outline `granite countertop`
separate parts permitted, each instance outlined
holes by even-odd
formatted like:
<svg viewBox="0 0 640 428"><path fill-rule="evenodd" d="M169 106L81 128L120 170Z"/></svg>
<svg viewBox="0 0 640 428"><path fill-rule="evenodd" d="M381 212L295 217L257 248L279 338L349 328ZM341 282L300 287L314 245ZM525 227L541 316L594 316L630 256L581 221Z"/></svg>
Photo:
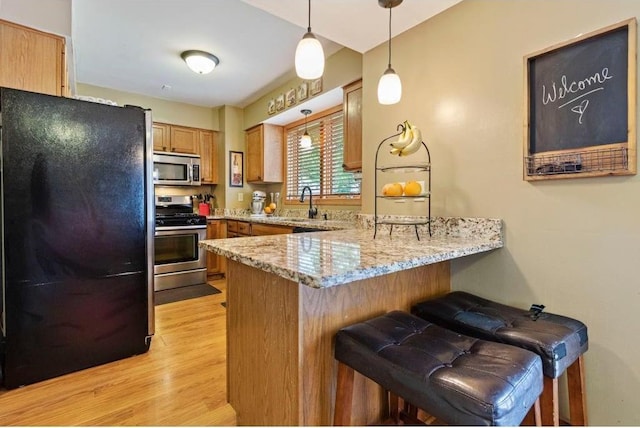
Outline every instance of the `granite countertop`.
<svg viewBox="0 0 640 428"><path fill-rule="evenodd" d="M417 240L415 233L378 233L374 240L371 228L352 228L344 230L210 240L200 241L200 246L230 259L280 276L287 279L315 288L331 287L355 281L496 249L503 246L500 220L489 219L492 223L488 226L458 219L454 223L463 233L452 233L450 228L442 233L436 233L431 237L427 234L421 234L421 240ZM478 228L491 229L490 233L481 233ZM475 229L469 233L469 224Z"/></svg>
<svg viewBox="0 0 640 428"><path fill-rule="evenodd" d="M223 215L217 216L211 215L206 218L208 219L217 220L239 220L253 223L268 224L295 227L302 227L315 228L325 230L334 230L351 229L357 227L355 222L336 220L311 219L295 217L273 216L245 216Z"/></svg>

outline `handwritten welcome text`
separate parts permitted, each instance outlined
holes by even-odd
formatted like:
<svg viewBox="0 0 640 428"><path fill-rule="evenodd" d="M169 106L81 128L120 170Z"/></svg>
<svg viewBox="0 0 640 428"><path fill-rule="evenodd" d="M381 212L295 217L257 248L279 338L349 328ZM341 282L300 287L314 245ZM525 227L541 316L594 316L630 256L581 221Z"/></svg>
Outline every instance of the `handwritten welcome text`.
<svg viewBox="0 0 640 428"><path fill-rule="evenodd" d="M549 91L545 85L542 86L542 98L543 105L552 104L569 96L573 95L602 84L614 77L609 74L609 67L604 67L601 71L596 73L581 80L576 80L569 82L566 75L562 75L559 85L553 82ZM572 98L558 107L561 108L571 103L576 100L596 91L603 90L605 87L600 86Z"/></svg>

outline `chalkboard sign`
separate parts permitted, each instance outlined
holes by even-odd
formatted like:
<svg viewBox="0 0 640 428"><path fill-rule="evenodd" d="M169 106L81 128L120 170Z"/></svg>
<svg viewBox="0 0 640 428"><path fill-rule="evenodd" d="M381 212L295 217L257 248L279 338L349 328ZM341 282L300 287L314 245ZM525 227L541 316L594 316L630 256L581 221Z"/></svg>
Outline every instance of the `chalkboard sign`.
<svg viewBox="0 0 640 428"><path fill-rule="evenodd" d="M568 175L585 174L594 175L635 173L635 69L636 24L633 19L583 36L525 58L527 107L526 118L527 122L525 148L525 179L531 175L555 175L547 178L564 178ZM601 165L591 165L594 150L613 148L620 151L609 155L616 158ZM549 158L549 154L559 154L558 158ZM590 171L593 166L599 171Z"/></svg>

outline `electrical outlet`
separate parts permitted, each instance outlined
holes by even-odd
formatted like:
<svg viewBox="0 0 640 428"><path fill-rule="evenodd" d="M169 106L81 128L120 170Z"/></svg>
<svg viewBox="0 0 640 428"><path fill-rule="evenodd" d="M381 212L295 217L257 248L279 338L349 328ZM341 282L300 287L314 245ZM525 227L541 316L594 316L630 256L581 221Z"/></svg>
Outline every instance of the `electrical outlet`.
<svg viewBox="0 0 640 428"><path fill-rule="evenodd" d="M238 200L239 202L243 202L244 200L244 194L241 192L237 194L238 196Z"/></svg>

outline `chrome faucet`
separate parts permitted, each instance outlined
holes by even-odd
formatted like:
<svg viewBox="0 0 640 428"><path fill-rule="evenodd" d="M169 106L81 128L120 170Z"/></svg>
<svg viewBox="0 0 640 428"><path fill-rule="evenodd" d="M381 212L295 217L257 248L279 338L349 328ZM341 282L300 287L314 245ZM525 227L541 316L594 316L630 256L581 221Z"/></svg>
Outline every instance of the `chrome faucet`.
<svg viewBox="0 0 640 428"><path fill-rule="evenodd" d="M318 212L317 207L313 207L312 204L312 192L310 187L309 186L305 186L302 191L300 199L300 202L304 202L304 198L305 192L307 189L309 192L309 212L308 210L309 219L314 219Z"/></svg>

